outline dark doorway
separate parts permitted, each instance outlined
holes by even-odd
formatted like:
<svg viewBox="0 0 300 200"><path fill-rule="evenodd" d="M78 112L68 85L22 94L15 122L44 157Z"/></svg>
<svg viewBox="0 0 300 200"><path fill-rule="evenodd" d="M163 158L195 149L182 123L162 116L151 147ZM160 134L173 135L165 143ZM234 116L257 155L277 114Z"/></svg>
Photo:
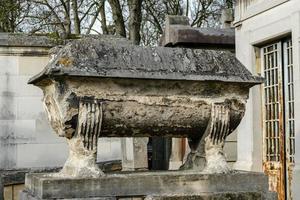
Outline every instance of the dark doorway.
<svg viewBox="0 0 300 200"><path fill-rule="evenodd" d="M149 170L168 170L169 168L169 161L171 154L172 144L172 140L171 138L159 137L151 137L150 139L149 137L148 150L148 164Z"/></svg>

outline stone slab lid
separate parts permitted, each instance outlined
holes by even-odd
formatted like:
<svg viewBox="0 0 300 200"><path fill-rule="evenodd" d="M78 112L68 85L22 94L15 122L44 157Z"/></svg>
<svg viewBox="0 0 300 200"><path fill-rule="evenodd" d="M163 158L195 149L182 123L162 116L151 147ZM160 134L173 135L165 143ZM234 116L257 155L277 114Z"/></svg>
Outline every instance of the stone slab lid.
<svg viewBox="0 0 300 200"><path fill-rule="evenodd" d="M170 26L169 34L168 38L163 37L163 39L160 43L164 46L182 46L182 45L186 46L195 47L203 45L212 46L216 48L222 48L226 47L234 49L235 45L235 34L234 29L226 28L228 29L206 28L194 28L189 26L177 25L172 25L174 26Z"/></svg>
<svg viewBox="0 0 300 200"><path fill-rule="evenodd" d="M205 28L201 27L201 28L192 27L189 23L189 18L185 16L168 15L166 18L166 24L165 29L160 41L160 46L176 47L180 47L199 48L206 49L210 48L217 49L226 49L235 50L235 30L231 28Z"/></svg>
<svg viewBox="0 0 300 200"><path fill-rule="evenodd" d="M144 47L120 43L106 42L91 38L86 38L70 42L57 50L53 55L49 63L42 72L29 80L29 83L35 84L43 79L63 76L82 77L93 77L122 78L145 79L180 80L203 81L215 81L239 83L244 83L250 86L261 83L263 80L261 77L252 75L236 58L235 55L228 51L177 48L157 47Z"/></svg>

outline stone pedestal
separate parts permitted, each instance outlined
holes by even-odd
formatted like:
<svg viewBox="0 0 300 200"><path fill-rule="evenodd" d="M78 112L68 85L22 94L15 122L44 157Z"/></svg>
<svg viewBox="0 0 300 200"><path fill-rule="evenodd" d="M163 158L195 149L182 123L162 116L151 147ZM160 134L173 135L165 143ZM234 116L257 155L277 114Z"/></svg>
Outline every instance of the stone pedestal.
<svg viewBox="0 0 300 200"><path fill-rule="evenodd" d="M123 138L121 139L122 157L122 170L125 171L145 170L148 169L147 148L148 138L146 137L140 137L136 138L130 137L132 138Z"/></svg>
<svg viewBox="0 0 300 200"><path fill-rule="evenodd" d="M189 171L164 171L162 172L123 172L111 174L107 174L98 178L57 178L51 177L51 174L28 174L26 177L26 188L22 193L21 200L54 199L108 199L136 197L140 197L147 200L154 199L160 200L165 199L256 199L276 199L276 195L268 191L268 179L263 173L238 172L227 174L201 174Z"/></svg>
<svg viewBox="0 0 300 200"><path fill-rule="evenodd" d="M171 170L175 170L180 168L180 167L183 163L183 156L182 154L186 152L182 152L183 148L183 141L186 139L180 138L172 138L172 148L171 155L169 163L169 169Z"/></svg>

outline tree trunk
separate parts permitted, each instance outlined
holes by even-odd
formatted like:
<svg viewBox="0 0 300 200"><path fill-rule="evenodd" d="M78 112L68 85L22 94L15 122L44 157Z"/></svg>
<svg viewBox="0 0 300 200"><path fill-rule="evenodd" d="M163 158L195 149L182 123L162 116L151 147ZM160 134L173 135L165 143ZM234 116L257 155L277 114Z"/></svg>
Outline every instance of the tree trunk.
<svg viewBox="0 0 300 200"><path fill-rule="evenodd" d="M141 12L142 0L128 0L129 14L130 14L129 19L129 39L134 42L133 43L137 45L140 44L141 37L140 32L140 30L142 18Z"/></svg>
<svg viewBox="0 0 300 200"><path fill-rule="evenodd" d="M90 23L88 28L86 34L90 34L90 33L92 29L92 27L93 27L100 12L101 7L99 5L97 9L97 10L91 21L91 23Z"/></svg>
<svg viewBox="0 0 300 200"><path fill-rule="evenodd" d="M74 17L74 26L75 34L80 34L81 32L80 24L80 20L78 14L78 9L77 0L72 0L72 3L71 4Z"/></svg>
<svg viewBox="0 0 300 200"><path fill-rule="evenodd" d="M187 16L188 18L189 14L189 0L187 0L186 3L186 11L185 16Z"/></svg>
<svg viewBox="0 0 300 200"><path fill-rule="evenodd" d="M109 3L111 7L112 11L113 18L115 26L116 31L116 35L117 34L123 37L126 37L126 33L124 19L122 13L122 11L119 0L108 0Z"/></svg>
<svg viewBox="0 0 300 200"><path fill-rule="evenodd" d="M99 6L100 6L100 11L101 23L102 33L104 34L108 34L108 30L106 21L105 6L105 0L102 0L102 1Z"/></svg>
<svg viewBox="0 0 300 200"><path fill-rule="evenodd" d="M63 0L60 1L63 3L64 11L65 18L64 19L65 21L63 22L66 32L68 38L71 33L71 25L70 10L70 0L65 1Z"/></svg>

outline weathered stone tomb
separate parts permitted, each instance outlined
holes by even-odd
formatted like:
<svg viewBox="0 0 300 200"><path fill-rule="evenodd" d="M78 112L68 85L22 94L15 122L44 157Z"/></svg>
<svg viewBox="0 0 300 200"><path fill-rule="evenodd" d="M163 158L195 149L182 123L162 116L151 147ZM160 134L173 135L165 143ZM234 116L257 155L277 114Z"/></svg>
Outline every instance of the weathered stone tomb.
<svg viewBox="0 0 300 200"><path fill-rule="evenodd" d="M112 42L105 42L93 39L82 39L53 50L51 61L41 73L32 78L29 82L41 88L44 93L44 102L51 125L58 135L67 138L70 150L69 157L60 173L40 176L29 175L27 179L27 189L41 198L52 198L50 193L43 197L43 180L51 181L64 180L71 178L87 180L111 181L111 185L126 181L143 180L142 174L130 175L122 175L120 179L112 175L105 175L95 164L98 137L139 137L143 136L188 137L191 150L186 162L180 169L185 170L190 170L193 175L189 176L184 172L178 172L173 176L167 173L161 176L181 177L173 180L179 180L185 177L194 177L201 174L230 173L230 169L227 165L223 150L224 142L226 138L239 124L244 114L246 101L251 87L262 82L262 78L251 74L230 52L224 51L158 47L148 48ZM134 196L133 192L127 193L119 189L124 196ZM155 182L150 176L145 174L145 178ZM111 196L119 196L114 191ZM160 184L169 182L161 181ZM110 196L108 193L101 195Z"/></svg>

